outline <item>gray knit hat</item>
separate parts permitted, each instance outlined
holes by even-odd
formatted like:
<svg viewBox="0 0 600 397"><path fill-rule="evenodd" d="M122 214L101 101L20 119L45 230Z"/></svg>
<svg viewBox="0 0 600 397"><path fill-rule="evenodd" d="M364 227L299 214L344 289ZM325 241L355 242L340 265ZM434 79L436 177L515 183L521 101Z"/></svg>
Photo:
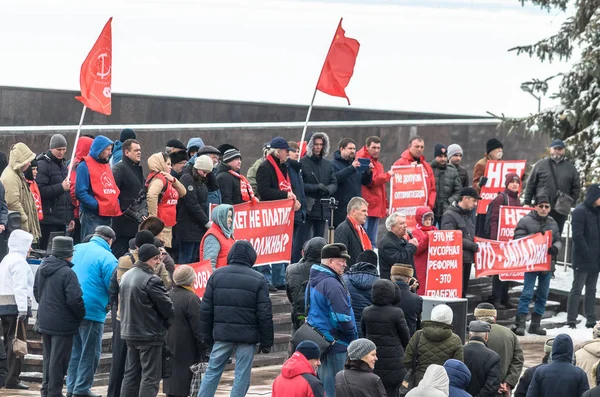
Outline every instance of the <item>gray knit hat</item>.
<svg viewBox="0 0 600 397"><path fill-rule="evenodd" d="M51 137L50 142L50 149L65 148L67 147L67 141L65 137L63 135L59 134L55 134Z"/></svg>
<svg viewBox="0 0 600 397"><path fill-rule="evenodd" d="M210 172L212 171L214 166L211 158L207 155L201 155L196 158L194 165L194 169L201 170L206 172Z"/></svg>
<svg viewBox="0 0 600 397"><path fill-rule="evenodd" d="M374 350L376 350L376 346L375 343L368 339L364 338L360 338L355 340L350 343L347 349L348 359L351 360L360 360L369 353Z"/></svg>
<svg viewBox="0 0 600 397"><path fill-rule="evenodd" d="M175 270L173 274L173 280L176 286L185 286L193 284L195 278L195 274L194 270L191 266L187 265L179 265Z"/></svg>
<svg viewBox="0 0 600 397"><path fill-rule="evenodd" d="M240 151L236 149L229 149L224 153L223 157L223 161L224 163L228 163L233 160L238 158L242 158Z"/></svg>
<svg viewBox="0 0 600 397"><path fill-rule="evenodd" d="M452 144L448 146L447 151L448 152L447 154L449 159L455 155L460 154L462 155L463 154L463 150L461 146L457 144Z"/></svg>

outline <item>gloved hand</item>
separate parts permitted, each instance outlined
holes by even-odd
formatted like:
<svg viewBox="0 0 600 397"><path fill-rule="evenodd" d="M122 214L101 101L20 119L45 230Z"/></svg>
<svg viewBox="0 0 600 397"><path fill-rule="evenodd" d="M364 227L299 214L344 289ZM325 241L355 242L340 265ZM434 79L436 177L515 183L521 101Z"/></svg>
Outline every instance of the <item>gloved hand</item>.
<svg viewBox="0 0 600 397"><path fill-rule="evenodd" d="M479 250L479 245L476 243L474 243L473 248L473 252L478 252Z"/></svg>
<svg viewBox="0 0 600 397"><path fill-rule="evenodd" d="M266 354L270 353L271 349L271 347L261 345L260 344L258 353Z"/></svg>
<svg viewBox="0 0 600 397"><path fill-rule="evenodd" d="M318 189L320 194L323 195L329 194L329 192L327 186L321 183L318 184Z"/></svg>
<svg viewBox="0 0 600 397"><path fill-rule="evenodd" d="M488 178L484 176L482 176L479 181L479 186L481 187L485 186L488 180Z"/></svg>
<svg viewBox="0 0 600 397"><path fill-rule="evenodd" d="M558 253L558 249L554 246L551 246L548 250L548 254L554 257L556 257Z"/></svg>

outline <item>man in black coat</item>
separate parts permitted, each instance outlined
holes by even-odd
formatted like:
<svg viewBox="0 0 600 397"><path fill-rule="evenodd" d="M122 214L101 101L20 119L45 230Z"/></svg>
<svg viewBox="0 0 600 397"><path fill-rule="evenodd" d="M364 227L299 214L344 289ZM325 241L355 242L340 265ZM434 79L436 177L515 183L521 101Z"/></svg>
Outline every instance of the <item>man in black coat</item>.
<svg viewBox="0 0 600 397"><path fill-rule="evenodd" d="M246 177L240 175L240 171L242 162L242 157L240 151L236 149L229 149L224 153L222 161L219 165L220 170L217 174L217 179L221 193L222 204L226 204L235 205L254 200L254 192Z"/></svg>
<svg viewBox="0 0 600 397"><path fill-rule="evenodd" d="M73 208L69 193L70 186L70 182L67 178L68 168L64 158L67 148L67 142L64 136L60 134L54 134L50 141L50 150L47 152L38 156L38 173L36 179L40 192L44 218L40 223L41 233L42 235L39 242L39 247L43 249L47 247L48 240L50 233L55 232L73 231L75 225L74 222Z"/></svg>
<svg viewBox="0 0 600 397"><path fill-rule="evenodd" d="M547 364L551 360L552 346L554 339L553 337L547 340L544 344L544 355L540 364L536 365L525 370L523 374L520 378L517 386L514 392L514 397L526 397L528 389L531 383L536 371L542 366Z"/></svg>
<svg viewBox="0 0 600 397"><path fill-rule="evenodd" d="M501 381L500 356L495 352L490 349L486 345L491 327L489 323L477 320L469 323L469 341L464 347L464 362L471 373L471 380L466 390L469 393L474 397L496 397Z"/></svg>
<svg viewBox="0 0 600 397"><path fill-rule="evenodd" d="M595 307L596 285L600 268L600 222L600 184L593 184L587 187L585 201L572 212L572 219L571 223L573 244L572 265L574 272L572 288L569 294L567 306L568 307L567 322L571 328L576 328L576 319L582 290L585 285L585 292L584 309L587 320L586 327L593 328L596 322Z"/></svg>
<svg viewBox="0 0 600 397"><path fill-rule="evenodd" d="M296 196L301 205L299 210L294 213L294 226L292 244L292 252L291 263L297 263L302 257L302 248L306 241L302 240L299 231L306 219L306 199L300 161L298 161L300 157L300 152L298 144L293 141L287 141L290 148L289 153L289 157L286 162L288 169L288 173L292 187L292 191Z"/></svg>
<svg viewBox="0 0 600 397"><path fill-rule="evenodd" d="M347 262L347 270L357 262L357 257L365 250L372 250L371 242L363 226L366 222L368 214L368 203L361 197L353 197L347 205L347 209L348 215L344 221L336 228L334 236L334 242L344 244L347 248L350 258Z"/></svg>
<svg viewBox="0 0 600 397"><path fill-rule="evenodd" d="M333 196L338 202L338 206L334 213L334 226L336 227L346 219L347 213L347 205L352 198L362 196L362 186L367 186L371 184L373 175L372 170L372 163L366 172L359 170L361 165L358 159L355 158L356 154L356 146L355 141L349 138L343 138L338 145L339 149L335 151L331 162L334 169L334 173L338 186L337 190Z"/></svg>
<svg viewBox="0 0 600 397"><path fill-rule="evenodd" d="M228 266L217 269L209 279L201 305L202 334L205 341L213 346L209 366L202 380L198 397L214 396L227 361L235 349L236 353L236 374L230 395L245 395L250 385L250 375L256 344L260 344L259 353L269 353L274 339L272 307L267 284L263 276L252 269L257 257L256 252L248 241L239 240L234 243L227 257Z"/></svg>
<svg viewBox="0 0 600 397"><path fill-rule="evenodd" d="M51 256L44 258L36 274L33 291L35 299L39 304L37 318L37 325L43 341L43 380L41 390L41 396L62 396L63 380L66 374L71 355L73 337L85 316L85 308L83 300L83 294L76 275L72 269L73 265L70 261L73 255L73 239L69 237L56 237L53 241Z"/></svg>
<svg viewBox="0 0 600 397"><path fill-rule="evenodd" d="M160 250L152 244L143 244L138 251L139 257L133 268L123 275L120 286L120 299L121 335L127 344L127 357L125 373L121 389L121 395L126 397L138 395L152 397L157 396L162 375L162 351L167 330L174 320L174 306L161 279L155 273L155 269L161 262Z"/></svg>
<svg viewBox="0 0 600 397"><path fill-rule="evenodd" d="M392 266L391 273L391 281L395 282L400 289L401 299L397 306L403 310L410 333L411 337L417 330L421 329L421 318L423 306L423 298L414 292L415 283L413 267L409 265L399 264Z"/></svg>
<svg viewBox="0 0 600 397"><path fill-rule="evenodd" d="M128 139L122 144L123 155L122 159L112 167L112 170L115 182L120 191L119 198L119 203L121 211L125 211L138 197L141 191L144 187L144 179L143 170L140 164L141 158L141 148L139 142L132 139ZM135 237L138 230L138 223L134 220L122 214L121 216L113 218L112 227L116 234L116 238L111 247L111 251L117 259L127 252L129 245L129 240Z"/></svg>
<svg viewBox="0 0 600 397"><path fill-rule="evenodd" d="M380 275L381 279L390 279L391 268L395 264L407 264L414 268L414 262L413 258L419 243L417 239L413 238L407 240L403 237L407 234L406 217L399 213L392 213L386 220L385 224L388 231L382 239L379 245Z"/></svg>

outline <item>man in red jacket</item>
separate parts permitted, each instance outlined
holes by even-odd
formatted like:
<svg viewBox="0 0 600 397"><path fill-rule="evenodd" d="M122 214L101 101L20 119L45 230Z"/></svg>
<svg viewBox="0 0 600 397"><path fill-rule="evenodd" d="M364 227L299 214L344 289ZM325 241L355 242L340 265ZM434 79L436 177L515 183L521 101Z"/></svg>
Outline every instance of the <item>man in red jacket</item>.
<svg viewBox="0 0 600 397"><path fill-rule="evenodd" d="M425 174L428 191L428 199L427 206L433 210L436 202L436 184L434 174L432 168L423 155L424 149L424 140L419 136L410 137L408 149L404 151L399 159L394 164L394 166L415 165L422 164L425 170Z"/></svg>
<svg viewBox="0 0 600 397"><path fill-rule="evenodd" d="M372 182L367 186L362 186L362 196L368 203L368 217L364 227L374 249L376 247L377 233L380 218L386 218L389 206L386 190L386 185L393 174L391 170L386 172L383 166L379 161L379 157L381 148L381 141L379 137L375 136L371 136L366 139L366 145L357 152L355 158L367 158L371 160L370 167L372 170Z"/></svg>
<svg viewBox="0 0 600 397"><path fill-rule="evenodd" d="M307 340L299 343L294 354L283 364L281 373L275 380L272 387L272 397L324 397L325 395L323 384L316 375L316 371L320 364L320 350L318 345L314 341Z"/></svg>

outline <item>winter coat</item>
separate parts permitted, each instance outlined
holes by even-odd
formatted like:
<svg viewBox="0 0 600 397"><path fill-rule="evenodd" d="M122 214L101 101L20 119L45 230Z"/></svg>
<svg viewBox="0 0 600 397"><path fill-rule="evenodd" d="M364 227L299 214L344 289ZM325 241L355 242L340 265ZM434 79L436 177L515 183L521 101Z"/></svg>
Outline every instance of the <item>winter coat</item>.
<svg viewBox="0 0 600 397"><path fill-rule="evenodd" d="M419 243L414 255L415 278L420 282L420 288L416 291L420 295L424 295L425 291L428 257L429 236L427 231L439 230L436 226L429 226L427 227L423 225L423 217L427 214L432 212L431 208L424 206L417 208L415 218L416 222L416 226L412 231L413 237L417 239Z"/></svg>
<svg viewBox="0 0 600 397"><path fill-rule="evenodd" d="M508 383L513 389L518 382L522 371L524 360L523 353L517 336L508 328L498 324L491 323L491 331L488 338L487 347L497 353L500 357L501 383Z"/></svg>
<svg viewBox="0 0 600 397"><path fill-rule="evenodd" d="M173 354L171 377L163 379L163 392L168 395L183 396L189 395L192 376L190 366L199 362L207 352L207 347L203 344L201 332L202 323L200 317L200 310L201 300L195 293L178 285L168 293L173 304L175 312L173 323L168 330L166 342Z"/></svg>
<svg viewBox="0 0 600 397"><path fill-rule="evenodd" d="M0 184L0 224L6 227L8 222L8 208L5 197L6 197L6 191L4 186L1 181Z"/></svg>
<svg viewBox="0 0 600 397"><path fill-rule="evenodd" d="M471 372L463 362L454 359L450 359L445 362L443 366L448 376L450 384L448 397L473 397L466 390L471 380Z"/></svg>
<svg viewBox="0 0 600 397"><path fill-rule="evenodd" d="M470 186L470 182L467 169L461 165L459 164L454 166L458 171L461 182L461 187L466 187Z"/></svg>
<svg viewBox="0 0 600 397"><path fill-rule="evenodd" d="M477 244L474 242L475 232L475 225L472 219L472 211L463 209L456 204L453 204L447 209L442 218L440 230L459 230L462 232L463 250L463 264L474 263L474 254L478 248Z"/></svg>
<svg viewBox="0 0 600 397"><path fill-rule="evenodd" d="M200 249L199 251L201 256L200 260L210 260L213 270L219 267L226 265L226 261L229 251L235 240L233 235L234 227L234 223L228 228L227 221L229 212L232 212L232 218L235 219L235 215L233 206L226 204L222 204L213 209L211 216L213 223L205 236L200 243ZM218 234L223 238L228 239L224 241L223 248L217 236Z"/></svg>
<svg viewBox="0 0 600 397"><path fill-rule="evenodd" d="M436 200L434 210L435 217L441 217L448 206L460 199L459 193L462 187L461 184L460 176L456 168L451 164L446 164L442 167L435 160L430 163L435 179L436 185Z"/></svg>
<svg viewBox="0 0 600 397"><path fill-rule="evenodd" d="M427 368L427 369L420 384L418 386L407 393L406 397L445 397L449 395L449 378L445 370L442 366L435 364Z"/></svg>
<svg viewBox="0 0 600 397"><path fill-rule="evenodd" d="M371 291L375 282L379 279L376 266L366 262L359 262L352 266L348 272L343 275L343 279L351 296L351 304L354 312L357 330L359 338L363 338L363 333L360 325L363 311L367 306L371 305L372 301Z"/></svg>
<svg viewBox="0 0 600 397"><path fill-rule="evenodd" d="M469 393L474 397L496 397L501 382L500 359L499 355L492 350L486 347L485 343L482 338L472 336L467 344L463 347L464 355L464 362L471 372L471 380L466 390Z"/></svg>
<svg viewBox="0 0 600 397"><path fill-rule="evenodd" d="M502 193L497 195L489 204L490 222L489 220L490 228L490 239L494 240L498 240L498 226L500 210L500 206L521 206L521 204L518 196L518 192L513 192L507 189L505 189Z"/></svg>
<svg viewBox="0 0 600 397"><path fill-rule="evenodd" d="M288 197L288 193L279 189L279 184L275 170L269 161L264 160L257 169L256 178L257 189L255 191L258 195L261 201L270 201L286 199ZM281 164L277 157L270 155L279 166L284 178L288 175L288 168L286 163Z"/></svg>
<svg viewBox="0 0 600 397"><path fill-rule="evenodd" d="M417 338L419 337L418 348L418 359L419 363L416 369L416 383L419 384L428 366L432 364L444 365L445 361L452 358L463 361L463 348L461 338L452 332L452 326L447 324L433 321L422 321L422 330L417 331L411 338L404 355L404 364L407 369L411 369L412 358L415 353L415 347Z"/></svg>
<svg viewBox="0 0 600 397"><path fill-rule="evenodd" d="M122 147L124 143L119 140L118 140L113 143L113 146L112 155L109 162L111 166L111 168L113 167L120 162L121 162L124 157L123 155L123 151Z"/></svg>
<svg viewBox="0 0 600 397"><path fill-rule="evenodd" d="M84 157L88 155L92 144L94 140L88 137L81 137L78 141L75 153L75 158L72 167L70 178L71 185L69 193L70 195L72 206L73 204L74 217L78 219L79 217L79 210L80 204L78 199L77 199L75 190L76 184L76 174L78 166L82 161Z"/></svg>
<svg viewBox="0 0 600 397"><path fill-rule="evenodd" d="M338 207L334 213L334 225L336 227L346 219L347 213L347 206L350 200L354 197L362 197L362 187L371 185L373 173L370 169L368 172L360 171L352 165L353 161L342 158L340 151L338 150L334 152L332 163L338 186L337 190L333 196L339 202Z"/></svg>
<svg viewBox="0 0 600 397"><path fill-rule="evenodd" d="M372 288L373 304L365 308L362 316L361 327L364 337L376 343L378 360L375 365L374 373L379 376L387 390L398 388L407 372L403 362L404 354L404 349L408 344L410 337L409 330L402 309L395 306L401 299L400 292L394 283L388 280L379 280L374 283Z"/></svg>
<svg viewBox="0 0 600 397"><path fill-rule="evenodd" d="M573 344L570 336L566 334L559 334L554 340L552 347L552 362L537 369L527 392L527 397L558 396L580 396L589 389L588 379L584 371L572 364L573 356Z"/></svg>
<svg viewBox="0 0 600 397"><path fill-rule="evenodd" d="M43 259L35 275L34 296L39 305L37 315L37 323L41 334L57 336L69 336L75 334L86 314L82 291L76 275L72 269L73 263L54 256L50 256Z"/></svg>
<svg viewBox="0 0 600 397"><path fill-rule="evenodd" d="M66 179L68 172L65 159L58 160L49 150L47 153L38 156L38 172L36 178L36 182L39 188L41 197L44 219L39 223L50 225L68 225L73 218L73 207L69 196L69 192L63 189L62 182Z"/></svg>
<svg viewBox="0 0 600 397"><path fill-rule="evenodd" d="M324 219L328 216L328 211L320 202L321 199L327 199L334 195L337 190L337 182L333 166L330 160L326 159L330 147L328 135L324 133L314 133L309 141L307 145L307 152L305 156L301 158L300 163L302 166L302 174L303 178L307 204L307 219ZM313 149L314 139L319 138L323 140L323 148L319 156L313 154ZM319 185L325 185L327 189L326 193L319 191Z"/></svg>
<svg viewBox="0 0 600 397"><path fill-rule="evenodd" d="M397 236L389 230L381 240L379 244L379 254L380 276L383 279L390 279L391 269L394 264L406 264L410 265L414 268L414 255L417 248L415 245L411 244L405 239Z"/></svg>
<svg viewBox="0 0 600 397"><path fill-rule="evenodd" d="M530 385L534 375L538 368L546 364L544 363L528 368L523 374L519 380L517 387L514 392L514 397L526 397L528 389Z"/></svg>
<svg viewBox="0 0 600 397"><path fill-rule="evenodd" d="M436 183L435 176L431 167L429 163L426 161L424 156L420 156L420 159L416 160L413 158L408 149L403 152L401 156L394 164L394 166L403 166L410 165L416 162L419 164L422 164L425 172L426 182L426 187L428 190L428 199L427 206L434 209L437 198Z"/></svg>
<svg viewBox="0 0 600 397"><path fill-rule="evenodd" d="M301 203L301 208L294 213L294 224L301 224L305 222L306 218L306 195L304 187L304 183L301 168L301 164L297 161L289 159L285 162L288 167L288 171L293 192L296 196L297 200Z"/></svg>
<svg viewBox="0 0 600 397"><path fill-rule="evenodd" d="M373 371L366 362L359 360L349 360L345 365L345 369L337 373L335 377L335 397L386 397L386 391L380 378Z"/></svg>
<svg viewBox="0 0 600 397"><path fill-rule="evenodd" d="M0 263L0 316L10 315L27 314L28 308L28 299L29 295L28 278L31 271L26 259L33 240L32 235L22 230L15 230L10 235L8 239L8 254L4 257Z"/></svg>
<svg viewBox="0 0 600 397"><path fill-rule="evenodd" d="M272 306L266 280L263 275L252 269L256 259L256 253L251 247L249 243L241 242L234 245L228 255L228 266L216 269L208 281L202 301L200 310L202 325L203 340L210 344L214 342L226 342L252 344L260 343L261 346L269 347L273 345L274 336Z"/></svg>
<svg viewBox="0 0 600 397"><path fill-rule="evenodd" d="M391 175L385 171L383 165L369 154L366 147L362 147L356 154L356 158L369 158L374 167L372 170L372 182L367 186L362 186L361 191L362 192L361 196L369 203L368 210L368 216L370 217L385 218L389 207L388 200L388 196L386 192L386 187L391 178Z"/></svg>
<svg viewBox="0 0 600 397"><path fill-rule="evenodd" d="M362 244L357 232L354 228L352 224L346 219L336 227L334 234L334 243L342 243L346 246L350 259L347 260L347 266L348 268L355 264L359 255L364 251Z"/></svg>
<svg viewBox="0 0 600 397"><path fill-rule="evenodd" d="M286 290L287 296L291 304L291 313L294 329L298 329L304 322L305 308L305 295L306 287L308 283L310 275L310 270L313 264L318 264L321 260L321 250L323 246L327 244L326 240L321 237L317 237L310 240L305 244L304 251L304 256L298 263L288 266L286 270Z"/></svg>
<svg viewBox="0 0 600 397"><path fill-rule="evenodd" d="M348 344L357 338L356 323L349 292L341 277L328 267L321 264L315 264L310 269L309 289L310 307L306 321L321 332L328 341L336 340L327 353L339 353L346 352Z"/></svg>
<svg viewBox="0 0 600 397"><path fill-rule="evenodd" d="M401 300L395 305L403 310L404 314L411 338L417 330L421 328L421 316L423 305L423 298L410 290L408 284L403 281L396 281L396 285L400 288Z"/></svg>
<svg viewBox="0 0 600 397"><path fill-rule="evenodd" d="M217 180L221 193L221 199L223 204L235 205L238 204L243 203L240 185L240 179L229 173L232 168L228 165L220 162L221 170L217 174L215 170Z"/></svg>
<svg viewBox="0 0 600 397"><path fill-rule="evenodd" d="M119 204L122 212L129 208L138 197L145 184L142 166L138 162L137 164L127 157L122 157L124 158L112 167L113 176L116 184L120 191L119 198ZM138 230L139 223L123 215L113 218L112 227L118 236L123 237L134 237Z"/></svg>
<svg viewBox="0 0 600 397"><path fill-rule="evenodd" d="M249 168L246 176L252 187L255 193L256 195L258 191L258 186L256 178L257 178L257 173L259 166L263 163L265 159L264 158L260 158L256 160L255 161L250 168Z"/></svg>
<svg viewBox="0 0 600 397"><path fill-rule="evenodd" d="M573 164L565 159L557 163L553 159L547 158L538 161L530 172L524 194L524 204L530 205L537 195L546 194L549 198L553 209L558 195L559 190L571 197L574 204L579 198L581 189L579 177L579 173ZM550 168L554 168L558 184L557 188L554 182Z"/></svg>
<svg viewBox="0 0 600 397"><path fill-rule="evenodd" d="M590 387L596 387L596 381L592 367L600 361L600 339L593 339L586 342L575 352L575 362L577 366L583 370L587 374L588 382Z"/></svg>
<svg viewBox="0 0 600 397"><path fill-rule="evenodd" d="M117 266L118 262L112 253L110 245L101 237L95 236L91 238L90 242L76 245L72 260L74 264L73 270L77 276L83 292L86 311L85 319L92 321L104 323L106 316L106 308L109 302L109 290L111 277Z"/></svg>
<svg viewBox="0 0 600 397"><path fill-rule="evenodd" d="M9 163L0 176L0 180L5 188L5 200L9 211L14 211L19 212L21 219L21 229L32 234L36 241L41 235L40 228L35 201L23 174L22 168L36 158L35 155L24 143L17 143L11 147L9 158Z"/></svg>
<svg viewBox="0 0 600 397"><path fill-rule="evenodd" d="M600 397L600 386L597 386L585 392L582 396L585 397Z"/></svg>
<svg viewBox="0 0 600 397"><path fill-rule="evenodd" d="M207 180L199 175L193 167L183 172L180 182L183 187L188 193L184 196L179 198L177 205L177 223L175 227L178 240L184 242L199 242L206 232L209 226L209 209Z"/></svg>
<svg viewBox="0 0 600 397"><path fill-rule="evenodd" d="M484 176L487 165L487 160L491 160L488 156L487 154L475 164L473 172L473 177L472 186L479 194L481 190L481 188L479 185L480 178Z"/></svg>
<svg viewBox="0 0 600 397"><path fill-rule="evenodd" d="M571 223L573 247L572 256L572 266L574 270L586 272L598 272L600 269L600 238L600 207L594 207L593 204L600 196L600 185L594 184L587 187L585 201L576 208L572 213L572 219Z"/></svg>
<svg viewBox="0 0 600 397"><path fill-rule="evenodd" d="M562 246L562 241L556 221L552 217L548 216L544 218L540 217L536 211L533 210L520 220L515 228L514 239L519 239L544 231L552 231L552 244L559 252Z"/></svg>
<svg viewBox="0 0 600 397"><path fill-rule="evenodd" d="M281 370L281 374L277 376L272 386L272 397L325 397L325 391L322 383L311 364L302 353L295 352L283 365Z"/></svg>

